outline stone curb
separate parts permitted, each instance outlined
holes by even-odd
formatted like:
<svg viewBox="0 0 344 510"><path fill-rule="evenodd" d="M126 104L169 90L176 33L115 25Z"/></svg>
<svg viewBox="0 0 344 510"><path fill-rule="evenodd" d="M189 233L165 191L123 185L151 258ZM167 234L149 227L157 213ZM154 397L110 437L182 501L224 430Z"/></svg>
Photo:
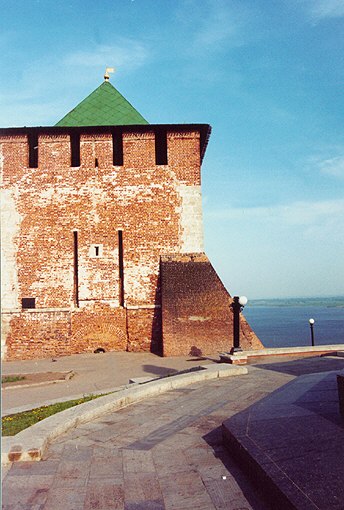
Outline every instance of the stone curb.
<svg viewBox="0 0 344 510"><path fill-rule="evenodd" d="M261 350L247 350L242 352L242 354L250 358L278 355L288 355L311 354L319 354L326 353L341 356L343 355L339 353L344 352L344 344L333 344L329 345L308 346L294 347L270 348L265 348ZM229 354L227 353L220 353L223 354Z"/></svg>
<svg viewBox="0 0 344 510"><path fill-rule="evenodd" d="M149 397L191 384L217 378L247 374L249 370L245 367L228 365L213 364L209 365L203 365L202 370L185 374L175 375L139 385L135 385L120 391L68 409L49 417L22 431L15 436L2 438L2 465L17 461L37 461L41 459L49 443L58 436L79 425L90 421L108 412L115 411Z"/></svg>
<svg viewBox="0 0 344 510"><path fill-rule="evenodd" d="M127 388L129 384L118 386L117 387L105 388L101 390L87 392L69 395L69 394L64 397L60 397L58 398L45 400L38 404L31 404L14 408L9 409L2 413L2 417L27 411L29 411L36 408L45 407L50 405L68 401L71 400L78 400L90 395L95 395L93 396L115 393Z"/></svg>

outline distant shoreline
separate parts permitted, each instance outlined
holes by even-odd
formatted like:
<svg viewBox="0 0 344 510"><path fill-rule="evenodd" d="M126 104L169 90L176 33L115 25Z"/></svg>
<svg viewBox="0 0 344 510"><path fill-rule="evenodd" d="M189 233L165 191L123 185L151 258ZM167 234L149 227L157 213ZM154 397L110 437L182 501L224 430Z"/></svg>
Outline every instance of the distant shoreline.
<svg viewBox="0 0 344 510"><path fill-rule="evenodd" d="M344 296L335 296L331 297L325 297L303 298L278 298L258 299L254 299L250 300L246 306L257 307L267 306L270 307L290 307L319 306L329 308L344 308Z"/></svg>

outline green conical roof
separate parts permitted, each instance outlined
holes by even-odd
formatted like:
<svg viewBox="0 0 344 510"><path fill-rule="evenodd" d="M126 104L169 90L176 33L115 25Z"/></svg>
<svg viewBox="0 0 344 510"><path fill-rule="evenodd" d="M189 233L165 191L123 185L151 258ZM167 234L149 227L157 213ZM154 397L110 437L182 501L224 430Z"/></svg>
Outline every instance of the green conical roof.
<svg viewBox="0 0 344 510"><path fill-rule="evenodd" d="M149 124L141 115L116 89L109 81L104 81L101 85L58 122L55 126L65 126L69 127L80 126L122 125L126 125Z"/></svg>

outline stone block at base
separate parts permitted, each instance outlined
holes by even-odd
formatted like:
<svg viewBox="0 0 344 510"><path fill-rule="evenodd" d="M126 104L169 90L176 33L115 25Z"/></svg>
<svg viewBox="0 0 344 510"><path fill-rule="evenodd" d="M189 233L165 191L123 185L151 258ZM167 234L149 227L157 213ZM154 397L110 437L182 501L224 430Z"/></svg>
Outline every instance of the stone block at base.
<svg viewBox="0 0 344 510"><path fill-rule="evenodd" d="M221 353L220 355L220 359L222 363L228 363L236 365L243 365L247 364L247 355L243 354L244 353L237 354Z"/></svg>

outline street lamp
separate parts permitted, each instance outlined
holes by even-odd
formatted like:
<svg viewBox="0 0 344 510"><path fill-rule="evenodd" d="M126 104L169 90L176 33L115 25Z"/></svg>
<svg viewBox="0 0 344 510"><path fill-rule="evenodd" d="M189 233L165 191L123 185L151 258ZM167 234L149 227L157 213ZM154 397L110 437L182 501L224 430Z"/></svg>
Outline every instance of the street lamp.
<svg viewBox="0 0 344 510"><path fill-rule="evenodd" d="M315 321L313 318L310 318L309 321L311 333L311 343L313 347L314 345L314 328L313 330Z"/></svg>
<svg viewBox="0 0 344 510"><path fill-rule="evenodd" d="M248 300L246 296L234 296L231 306L233 310L233 346L230 352L232 355L237 353L242 352L242 348L240 346L240 313L243 309L246 304L247 304Z"/></svg>

